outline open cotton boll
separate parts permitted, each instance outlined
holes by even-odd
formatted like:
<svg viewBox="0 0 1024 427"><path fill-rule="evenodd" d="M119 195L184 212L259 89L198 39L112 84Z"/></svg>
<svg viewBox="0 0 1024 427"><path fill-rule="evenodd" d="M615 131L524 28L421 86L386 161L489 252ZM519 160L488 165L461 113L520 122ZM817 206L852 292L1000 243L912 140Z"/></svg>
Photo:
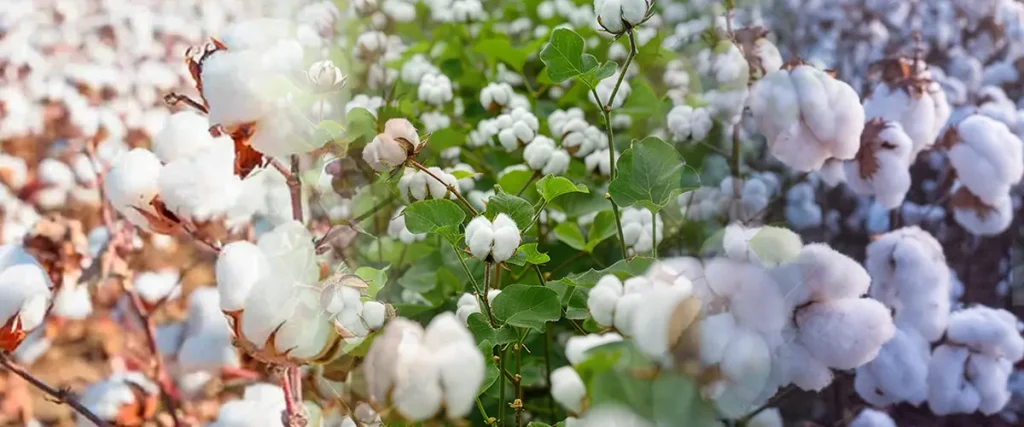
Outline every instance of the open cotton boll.
<svg viewBox="0 0 1024 427"><path fill-rule="evenodd" d="M0 248L0 322L0 349L10 352L14 351L23 340L27 334L41 325L50 305L52 284L47 274L34 258L20 246L5 245Z"/></svg>
<svg viewBox="0 0 1024 427"><path fill-rule="evenodd" d="M880 303L872 299L860 299L852 298L815 303L798 311L795 317L801 343L806 346L811 355L828 366L837 369L853 369L874 359L882 346L894 336L895 330L888 309Z"/></svg>
<svg viewBox="0 0 1024 427"><path fill-rule="evenodd" d="M918 405L927 399L928 387L928 364L931 357L929 343L915 331L897 329L893 338L883 345L876 358L856 370L855 389L864 400L873 405L883 407L903 401Z"/></svg>
<svg viewBox="0 0 1024 427"><path fill-rule="evenodd" d="M774 366L773 371L773 376L777 376L781 384L791 383L804 390L811 391L820 391L827 387L832 381L833 377L832 371L822 362L812 356L804 345L797 341L788 341L775 348L773 355Z"/></svg>
<svg viewBox="0 0 1024 427"><path fill-rule="evenodd" d="M617 73L600 81L595 88L597 96L596 99L593 91L588 95L591 102L602 108L607 105L613 109L617 109L623 106L626 99L631 92L631 87L627 78L624 78L618 88L618 92L614 91L619 79L620 72ZM616 97L609 102L613 91ZM637 0L627 0L631 2Z"/></svg>
<svg viewBox="0 0 1024 427"><path fill-rule="evenodd" d="M888 121L899 123L911 142L911 157L934 144L951 113L951 108L939 83L931 80L929 71L924 71L918 78L923 78L922 82L893 86L884 82L874 87L869 97L864 100L864 111L867 119L878 118Z"/></svg>
<svg viewBox="0 0 1024 427"><path fill-rule="evenodd" d="M929 342L937 340L945 332L949 310L950 275L940 243L927 232L913 225L881 235L867 246L865 265L873 280L869 293L873 297L894 310L894 321L898 327L913 329Z"/></svg>
<svg viewBox="0 0 1024 427"><path fill-rule="evenodd" d="M654 215L647 209L628 207L621 211L621 220L624 242L628 250L633 254L652 252L655 243L654 238L657 237L657 243L660 243L664 238L663 228L664 226L660 214Z"/></svg>
<svg viewBox="0 0 1024 427"><path fill-rule="evenodd" d="M615 319L615 310L616 304L623 295L623 285L615 275L604 275L594 286L589 292L587 302L587 306L590 313L596 323L603 326L611 326Z"/></svg>
<svg viewBox="0 0 1024 427"><path fill-rule="evenodd" d="M620 34L628 28L638 25L643 22L647 14L650 4L648 0L594 0L594 13L597 17L598 24L607 31L614 34Z"/></svg>
<svg viewBox="0 0 1024 427"><path fill-rule="evenodd" d="M861 138L861 146L854 160L843 162L846 182L854 192L864 195L874 195L879 204L887 209L894 209L902 203L911 185L911 180L909 168L912 158L913 143L898 123L873 120L867 123Z"/></svg>
<svg viewBox="0 0 1024 427"><path fill-rule="evenodd" d="M594 151L585 157L584 163L588 171L596 175L603 177L609 177L611 172L609 152L607 148Z"/></svg>
<svg viewBox="0 0 1024 427"><path fill-rule="evenodd" d="M972 354L967 362L966 378L970 380L978 391L980 399L978 411L986 415L992 415L1001 411L1011 399L1011 393L1007 385L1009 378L1014 369L1013 362L1003 358L996 358L981 354Z"/></svg>
<svg viewBox="0 0 1024 427"><path fill-rule="evenodd" d="M89 317L93 311L93 307L88 286L84 284L70 283L64 283L57 292L54 297L51 314L64 319L77 320L83 320Z"/></svg>
<svg viewBox="0 0 1024 427"><path fill-rule="evenodd" d="M444 392L444 399L448 417L453 419L467 416L471 410L479 388L484 378L484 359L468 329L449 311L436 316L425 329L423 350L430 352L435 359L439 370L439 380Z"/></svg>
<svg viewBox="0 0 1024 427"><path fill-rule="evenodd" d="M866 293L870 285L870 277L865 269L859 263L824 244L816 243L804 246L795 264L799 266L800 276L798 283L808 289L810 299L819 302L845 298L856 298Z"/></svg>
<svg viewBox="0 0 1024 427"><path fill-rule="evenodd" d="M511 152L524 145L530 144L538 136L539 122L536 116L529 112L527 108L517 107L512 109L509 113L498 116L493 122L498 130L497 136L499 141L507 152Z"/></svg>
<svg viewBox="0 0 1024 427"><path fill-rule="evenodd" d="M1003 309L995 309L979 305L951 313L949 317L949 326L946 332L947 339L951 342L968 347L973 351L995 357L1005 358L1015 362L1024 358L1024 340L1017 328L1018 321L1012 313Z"/></svg>
<svg viewBox="0 0 1024 427"><path fill-rule="evenodd" d="M640 304L643 308L634 312L632 322L632 334L635 345L642 352L660 363L670 364L673 351L677 345L698 344L689 342L688 337L692 336L688 331L696 320L699 310L699 301L691 297L693 289L682 286L670 286L668 287L657 287L643 294Z"/></svg>
<svg viewBox="0 0 1024 427"><path fill-rule="evenodd" d="M478 298L474 294L464 293L457 302L456 316L464 323L468 323L468 317L474 313L481 313L481 310ZM495 297L501 293L501 291L496 289L492 289L487 292L488 304L492 303Z"/></svg>
<svg viewBox="0 0 1024 427"><path fill-rule="evenodd" d="M206 149L193 156L180 158L164 166L160 173L158 183L161 199L168 209L180 217L199 223L215 220L223 217L235 206L241 191L241 180L234 172L235 154L233 145L228 137L216 138Z"/></svg>
<svg viewBox="0 0 1024 427"><path fill-rule="evenodd" d="M451 80L443 74L425 74L420 80L417 93L418 99L428 104L438 106L451 101L453 97Z"/></svg>
<svg viewBox="0 0 1024 427"><path fill-rule="evenodd" d="M713 122L708 109L704 107L693 108L687 105L677 105L667 114L667 127L672 134L674 140L679 141L691 140L700 141L705 139L713 126Z"/></svg>
<svg viewBox="0 0 1024 427"><path fill-rule="evenodd" d="M427 233L418 233L420 234L411 233L406 226L405 216L403 214L405 207L403 206L396 210L394 216L389 222L387 230L389 237L396 239L406 244L410 244L425 239Z"/></svg>
<svg viewBox="0 0 1024 427"><path fill-rule="evenodd" d="M1024 172L1024 144L1006 125L981 115L973 115L966 118L946 133L943 143L948 146L948 156L950 163L956 171L958 180L973 194L988 205L996 204L1008 191L1010 187L1020 181Z"/></svg>
<svg viewBox="0 0 1024 427"><path fill-rule="evenodd" d="M256 122L272 110L272 100L267 92L272 80L272 74L267 69L253 65L262 63L262 52L255 50L229 50L213 53L204 60L200 74L203 85L202 95L209 105L209 124L220 124L229 129L241 124Z"/></svg>
<svg viewBox="0 0 1024 427"><path fill-rule="evenodd" d="M570 156L565 150L556 148L554 141L545 136L539 135L523 150L523 157L529 167L534 170L542 174L561 175L565 173L570 162Z"/></svg>
<svg viewBox="0 0 1024 427"><path fill-rule="evenodd" d="M151 271L143 272L137 275L133 283L133 287L145 303L152 305L166 299L177 299L181 294L181 287L179 286L180 273L175 269L167 269L159 271Z"/></svg>
<svg viewBox="0 0 1024 427"><path fill-rule="evenodd" d="M611 332L602 334L591 334L584 336L573 336L569 338L565 344L565 355L570 364L575 366L582 362L588 358L587 352L597 347L614 342L622 341L622 336L616 333Z"/></svg>
<svg viewBox="0 0 1024 427"><path fill-rule="evenodd" d="M209 129L211 125L207 118L189 110L184 110L167 116L162 129L152 139L152 150L162 162L169 163L182 158L193 157L204 151L217 140L210 135Z"/></svg>
<svg viewBox="0 0 1024 427"><path fill-rule="evenodd" d="M934 351L928 367L928 384L929 388L928 399L929 409L937 415L946 415L954 413L972 413L976 411L980 403L981 398L977 389L971 382L965 379L966 370L971 351L964 347L945 345L940 345Z"/></svg>
<svg viewBox="0 0 1024 427"><path fill-rule="evenodd" d="M266 259L264 255L256 245L246 241L237 241L225 245L218 256L215 268L215 273L220 299L221 309L226 312L232 312L243 309L245 301L256 282L269 273Z"/></svg>
<svg viewBox="0 0 1024 427"><path fill-rule="evenodd" d="M850 423L850 427L898 427L895 422L887 413L870 408L864 408Z"/></svg>
<svg viewBox="0 0 1024 427"><path fill-rule="evenodd" d="M4 154L0 154L0 181L14 190L18 190L22 188L27 181L27 167L25 161L21 158Z"/></svg>
<svg viewBox="0 0 1024 427"><path fill-rule="evenodd" d="M490 83L481 90L479 97L481 105L487 110L491 112L497 112L509 105L512 100L514 93L513 88L507 83Z"/></svg>
<svg viewBox="0 0 1024 427"><path fill-rule="evenodd" d="M572 366L563 366L552 371L550 375L551 393L555 401L564 408L571 413L578 414L582 412L583 408L583 401L586 396L586 390L585 385L578 373L574 370Z"/></svg>
<svg viewBox="0 0 1024 427"><path fill-rule="evenodd" d="M403 164L408 158L408 147L403 146L399 141L386 134L379 134L369 143L363 148L363 159L375 170L379 172L389 171Z"/></svg>
<svg viewBox="0 0 1024 427"><path fill-rule="evenodd" d="M430 198L433 199L455 198L455 195L448 191L448 186L455 189L458 184L457 179L451 174L437 167L431 167L426 169L430 174L420 170L406 168L398 184L399 190L403 200L409 203ZM438 177L441 181L434 178Z"/></svg>
<svg viewBox="0 0 1024 427"><path fill-rule="evenodd" d="M155 208L149 204L159 193L159 178L163 167L156 155L146 149L136 148L120 156L116 162L106 175L104 181L104 191L114 208L134 225L145 229L149 229L149 222L139 210L156 215Z"/></svg>
<svg viewBox="0 0 1024 427"><path fill-rule="evenodd" d="M459 163L446 169L445 171L454 175L458 172L464 172L470 175L459 179L458 180L458 188L460 192L464 194L467 193L475 188L476 178L480 175L469 164L463 163Z"/></svg>
<svg viewBox="0 0 1024 427"><path fill-rule="evenodd" d="M955 190L950 202L956 222L970 232L977 235L988 236L1000 234L1010 226L1013 218L1013 204L1009 194L1004 194L996 198L991 204L983 202L980 198L972 193L965 187L960 187Z"/></svg>
<svg viewBox="0 0 1024 427"><path fill-rule="evenodd" d="M835 158L845 160L854 158L860 145L860 138L864 125L864 110L860 105L857 93L848 85L809 65L797 65L790 70L784 69L770 73L753 85L750 97L750 107L759 130L767 139L770 150L774 156L792 168L805 172L819 169L827 158Z"/></svg>
<svg viewBox="0 0 1024 427"><path fill-rule="evenodd" d="M803 244L799 235L785 228L769 226L747 228L739 223L733 223L726 227L722 243L725 254L735 260L753 262L767 268L772 267L795 260L799 257Z"/></svg>
<svg viewBox="0 0 1024 427"><path fill-rule="evenodd" d="M139 372L126 372L124 373L116 373L87 387L80 396L79 402L102 420L110 422L120 422L119 417L126 412L133 415L142 408L156 403L145 401L151 399L157 399L159 392L159 387ZM81 427L94 425L80 415L77 419L77 425Z"/></svg>
<svg viewBox="0 0 1024 427"><path fill-rule="evenodd" d="M503 262L513 255L521 242L521 237L516 223L509 217L503 213L497 215L492 222L483 216L476 217L468 224L465 230L465 239L472 255L481 260L490 260L497 263Z"/></svg>
<svg viewBox="0 0 1024 427"><path fill-rule="evenodd" d="M245 388L243 398L227 402L220 406L216 419L209 427L270 427L279 423L283 412L286 408L286 404L283 389L275 385L267 384L254 384Z"/></svg>
<svg viewBox="0 0 1024 427"><path fill-rule="evenodd" d="M755 403L759 396L768 384L772 367L771 351L768 344L762 336L755 332L738 327L734 332L724 350L722 358L719 364L721 372L728 381L731 397L738 398L748 407Z"/></svg>
<svg viewBox="0 0 1024 427"><path fill-rule="evenodd" d="M556 110L548 116L548 126L551 134L556 137L562 138L571 131L581 126L580 123L586 123L583 110L577 107L573 107L566 110Z"/></svg>

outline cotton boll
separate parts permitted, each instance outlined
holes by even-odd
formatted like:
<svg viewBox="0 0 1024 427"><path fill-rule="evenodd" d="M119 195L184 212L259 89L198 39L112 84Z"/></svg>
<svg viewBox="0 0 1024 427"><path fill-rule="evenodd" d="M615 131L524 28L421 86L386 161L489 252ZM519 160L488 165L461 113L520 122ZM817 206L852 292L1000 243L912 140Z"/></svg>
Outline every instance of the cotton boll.
<svg viewBox="0 0 1024 427"><path fill-rule="evenodd" d="M1010 186L1019 182L1024 174L1024 144L1003 124L981 115L973 115L962 121L943 138L949 141L948 157L951 164L956 171L958 179L968 190L982 201L990 205L998 202L1009 190Z"/></svg>
<svg viewBox="0 0 1024 427"><path fill-rule="evenodd" d="M612 404L604 404L589 409L578 419L567 418L565 425L567 427L613 427L620 426L643 427L653 427L654 425L645 418L631 411L628 407Z"/></svg>
<svg viewBox="0 0 1024 427"><path fill-rule="evenodd" d="M438 362L440 381L443 390L447 417L453 419L465 417L471 412L480 387L484 379L485 370L484 359L478 348L474 344L471 336L460 343L449 345L436 350L435 356ZM430 334L430 326L426 334Z"/></svg>
<svg viewBox="0 0 1024 427"><path fill-rule="evenodd" d="M256 282L269 273L265 257L256 245L245 241L231 242L224 246L218 256L215 268L215 272L220 299L221 309L228 312L236 311L242 309L245 301Z"/></svg>
<svg viewBox="0 0 1024 427"><path fill-rule="evenodd" d="M224 217L235 204L241 192L241 179L234 173L235 155L234 148L227 137L215 139L207 148L192 157L182 157L164 166L160 173L158 184L161 197L167 208L179 216L200 223Z"/></svg>
<svg viewBox="0 0 1024 427"><path fill-rule="evenodd" d="M470 221L465 230L465 238L471 254L478 259L485 259L489 253L494 240L493 229L493 225L488 221L486 217L480 216Z"/></svg>
<svg viewBox="0 0 1024 427"><path fill-rule="evenodd" d="M161 131L154 136L152 144L153 151L162 162L169 163L182 158L193 157L206 150L216 140L209 134L210 123L206 118L191 111L185 110L168 116Z"/></svg>
<svg viewBox="0 0 1024 427"><path fill-rule="evenodd" d="M678 105L669 112L667 118L667 127L671 132L675 140L680 141L691 139L695 141L700 141L705 139L713 126L713 122L710 116L708 109L703 107L694 108L687 105Z"/></svg>
<svg viewBox="0 0 1024 427"><path fill-rule="evenodd" d="M811 355L805 346L798 342L787 342L775 348L773 359L775 366L773 375L778 375L782 383L792 383L803 390L814 391L820 391L827 387L832 381L833 375L829 367Z"/></svg>
<svg viewBox="0 0 1024 427"><path fill-rule="evenodd" d="M143 272L137 275L133 283L133 287L145 303L154 304L166 299L176 299L180 296L181 290L179 283L180 275L178 271L173 269L150 272Z"/></svg>
<svg viewBox="0 0 1024 427"><path fill-rule="evenodd" d="M945 345L941 345L934 350L928 368L928 384L929 388L928 401L929 408L937 415L946 415L954 413L972 413L976 411L980 403L981 398L975 386L965 379L967 363L971 353L967 348Z"/></svg>
<svg viewBox="0 0 1024 427"><path fill-rule="evenodd" d="M973 234L987 236L1000 234L1008 228L1013 218L1013 208L1011 198L1007 193L997 197L992 204L985 203L977 196L973 194L965 187L960 187L954 194L950 201L953 211L953 216L957 223Z"/></svg>
<svg viewBox="0 0 1024 427"><path fill-rule="evenodd" d="M980 305L951 313L949 319L949 326L946 332L947 339L952 342L969 347L972 351L996 357L1003 357L1015 362L1024 358L1024 340L1017 328L1018 319L1011 313L1002 309L995 309Z"/></svg>
<svg viewBox="0 0 1024 427"><path fill-rule="evenodd" d="M572 336L565 344L565 355L571 365L577 365L587 359L587 352L596 347L622 340L622 336L616 333L606 333L602 334L591 334L584 336Z"/></svg>
<svg viewBox="0 0 1024 427"><path fill-rule="evenodd" d="M731 313L727 312L706 316L701 322L700 344L701 362L708 366L715 365L722 361L727 347L737 328L735 319Z"/></svg>
<svg viewBox="0 0 1024 427"><path fill-rule="evenodd" d="M589 94L589 99L600 107L608 106L616 110L624 105L626 99L631 92L631 87L628 81L624 78L619 86L618 92L615 92L615 88L618 83L620 73L615 74L600 81L597 85L595 89L597 95L596 99L593 92ZM611 96L614 91L616 95L612 100ZM637 0L627 0L631 2Z"/></svg>
<svg viewBox="0 0 1024 427"><path fill-rule="evenodd" d="M586 389L584 384L578 373L570 366L563 366L552 371L550 375L551 392L555 401L564 408L572 413L578 414L582 412L583 408L583 401L586 396Z"/></svg>
<svg viewBox="0 0 1024 427"><path fill-rule="evenodd" d="M644 294L641 304L645 309L634 312L633 322L634 342L640 351L652 358L663 363L670 362L671 352L680 341L686 341L683 337L686 330L690 328L695 320L699 310L699 301L690 297L690 291L681 287L673 286L656 288Z"/></svg>
<svg viewBox="0 0 1024 427"><path fill-rule="evenodd" d="M584 158L584 163L588 171L599 176L604 177L610 176L611 169L610 164L609 149L602 149L600 150L596 150Z"/></svg>
<svg viewBox="0 0 1024 427"><path fill-rule="evenodd" d="M604 275L589 292L587 302L588 309L594 319L599 325L606 326L612 325L615 319L615 308L617 301L622 297L623 291L623 285L615 275Z"/></svg>
<svg viewBox="0 0 1024 427"><path fill-rule="evenodd" d="M967 363L966 376L977 389L980 399L978 410L984 415L992 415L1001 411L1011 399L1011 392L1007 386L1008 380L1014 369L1012 361L1002 358L994 358L990 356L979 354L972 354Z"/></svg>
<svg viewBox="0 0 1024 427"><path fill-rule="evenodd" d="M50 303L52 285L47 274L33 258L19 246L6 245L0 248L0 296L0 319L6 325L0 333L0 348L6 351L14 351L28 333L42 324Z"/></svg>
<svg viewBox="0 0 1024 427"><path fill-rule="evenodd" d="M884 412L869 408L865 408L850 423L850 427L897 427L896 423L889 415Z"/></svg>
<svg viewBox="0 0 1024 427"><path fill-rule="evenodd" d="M771 352L766 341L757 333L740 328L734 333L724 351L720 364L721 373L731 382L731 392L749 406L757 399L768 382L772 367Z"/></svg>
<svg viewBox="0 0 1024 427"><path fill-rule="evenodd" d="M539 128L539 122L537 118L525 108L521 107L517 107L507 114L503 114L496 118L494 122L498 130L498 139L504 148L509 152L513 151L524 145L532 143L537 136L537 132Z"/></svg>
<svg viewBox="0 0 1024 427"><path fill-rule="evenodd" d="M652 239L656 237L659 244L664 238L663 225L660 214L654 215L648 210L629 207L621 210L621 219L624 243L633 254L651 252L655 243Z"/></svg>
<svg viewBox="0 0 1024 427"><path fill-rule="evenodd" d="M862 136L860 150L854 160L844 162L846 182L855 193L867 195L874 195L877 201L886 209L894 209L902 203L910 187L911 181L909 169L913 147L913 143L898 123L877 121L869 121Z"/></svg>
<svg viewBox="0 0 1024 427"><path fill-rule="evenodd" d="M509 217L503 213L498 215L493 219L494 241L491 253L494 262L500 263L510 258L515 252L521 242L521 238L519 230L515 222Z"/></svg>
<svg viewBox="0 0 1024 427"><path fill-rule="evenodd" d="M916 86L894 87L887 83L881 83L873 89L872 94L864 101L864 109L867 118L878 118L899 123L912 143L911 157L933 145L940 132L950 115L951 109L939 84L929 80ZM918 77L930 79L930 73L926 71Z"/></svg>
<svg viewBox="0 0 1024 427"><path fill-rule="evenodd" d="M457 306L456 315L464 324L468 324L468 317L474 313L481 313L481 309L477 297L473 294L465 293L458 299ZM494 298L502 292L496 289L492 289L487 292L488 303L493 302Z"/></svg>
<svg viewBox="0 0 1024 427"><path fill-rule="evenodd" d="M639 25L645 18L650 6L647 0L594 0L594 14L597 15L598 24L607 31L614 34L618 34L624 32L629 27Z"/></svg>
<svg viewBox="0 0 1024 427"><path fill-rule="evenodd" d="M481 104L487 110L493 112L499 111L511 102L514 94L512 87L506 83L489 83L481 92L479 97Z"/></svg>
<svg viewBox="0 0 1024 427"><path fill-rule="evenodd" d="M844 298L855 298L865 294L870 286L870 277L864 268L854 260L838 252L826 245L817 243L804 246L796 263L799 265L802 277L802 284L810 290L810 298L815 301L826 301Z"/></svg>
<svg viewBox="0 0 1024 427"><path fill-rule="evenodd" d="M453 99L452 86L451 80L446 76L442 74L426 74L420 79L418 90L418 99L432 105L439 106Z"/></svg>
<svg viewBox="0 0 1024 427"><path fill-rule="evenodd" d="M104 191L114 208L134 225L145 228L149 228L149 221L140 211L155 215L155 210L150 204L159 193L159 178L163 167L156 155L146 149L136 148L122 155L108 172L104 180Z"/></svg>
<svg viewBox="0 0 1024 427"><path fill-rule="evenodd" d="M874 360L858 368L856 372L855 388L860 396L872 405L885 406L904 401L917 405L927 399L928 387L927 375L928 363L931 356L928 342L914 331L905 331L897 328L892 339L885 343Z"/></svg>
<svg viewBox="0 0 1024 427"><path fill-rule="evenodd" d="M135 372L116 373L107 378L92 384L84 390L79 400L81 404L103 420L108 421L117 420L123 409L132 405L143 405L144 402L137 400L154 396L160 392L158 386L147 379L141 373ZM80 418L79 423L86 424L85 420Z"/></svg>
<svg viewBox="0 0 1024 427"><path fill-rule="evenodd" d="M842 299L816 303L802 309L796 313L796 323L799 329L799 339L807 348L811 355L830 367L838 369L852 369L862 365L875 358L883 344L891 339L896 332L888 311L881 303L871 299Z"/></svg>

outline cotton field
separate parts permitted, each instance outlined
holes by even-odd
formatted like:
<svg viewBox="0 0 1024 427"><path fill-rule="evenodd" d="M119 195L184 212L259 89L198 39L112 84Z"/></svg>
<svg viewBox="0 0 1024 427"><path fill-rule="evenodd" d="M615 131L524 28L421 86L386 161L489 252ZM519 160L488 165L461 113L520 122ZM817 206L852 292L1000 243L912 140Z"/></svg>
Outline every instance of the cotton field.
<svg viewBox="0 0 1024 427"><path fill-rule="evenodd" d="M5 0L0 12L0 426L330 427L419 426L1007 427L1024 425L1024 7L1020 0L215 0Z"/></svg>

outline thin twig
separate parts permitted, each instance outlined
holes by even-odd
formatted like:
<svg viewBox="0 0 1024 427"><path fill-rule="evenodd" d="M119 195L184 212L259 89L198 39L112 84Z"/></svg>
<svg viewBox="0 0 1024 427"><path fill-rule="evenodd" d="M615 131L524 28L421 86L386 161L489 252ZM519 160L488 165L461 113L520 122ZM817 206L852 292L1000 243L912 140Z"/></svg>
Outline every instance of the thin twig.
<svg viewBox="0 0 1024 427"><path fill-rule="evenodd" d="M0 352L0 364L35 387L53 398L58 403L66 404L78 413L96 425L102 427L108 427L111 425L103 420L79 402L75 396L68 390L64 389L55 389L34 376L21 366L10 360L9 355L4 352Z"/></svg>
<svg viewBox="0 0 1024 427"><path fill-rule="evenodd" d="M299 158L296 154L291 157L291 175L288 177L287 182L291 194L292 212L293 219L299 222L303 222L303 216L301 194L301 184L299 178Z"/></svg>
<svg viewBox="0 0 1024 427"><path fill-rule="evenodd" d="M124 280L124 290L129 298L133 311L143 326L149 350L153 357L155 365L157 382L161 392L161 398L172 418L176 427L182 425L178 419L175 401L177 394L170 382L170 377L167 373L161 352L156 337L156 331L151 318L150 313L146 313L143 302L139 295L127 284L127 280Z"/></svg>

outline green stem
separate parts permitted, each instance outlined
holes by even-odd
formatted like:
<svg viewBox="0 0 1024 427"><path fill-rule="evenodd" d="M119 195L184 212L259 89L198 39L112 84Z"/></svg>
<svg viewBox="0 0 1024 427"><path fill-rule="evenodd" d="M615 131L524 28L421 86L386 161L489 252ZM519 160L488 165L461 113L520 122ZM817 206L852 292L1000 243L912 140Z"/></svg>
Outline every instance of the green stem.
<svg viewBox="0 0 1024 427"><path fill-rule="evenodd" d="M499 375L499 412L498 419L499 425L504 426L505 424L505 409L506 405L505 396L505 382L506 378L505 375ZM505 363L505 350L499 346L499 372L506 372Z"/></svg>
<svg viewBox="0 0 1024 427"><path fill-rule="evenodd" d="M552 369L551 366L551 337L553 333L553 328L551 323L546 323L546 330L544 336L544 352L545 374L546 382L548 385L549 392L547 398L548 409L553 419L557 419L557 413L553 398L550 393L550 378Z"/></svg>
<svg viewBox="0 0 1024 427"><path fill-rule="evenodd" d="M521 381L522 383L521 368L521 351L522 345L517 343L514 346L516 370L515 382L516 398L515 413L516 427L522 427L523 391Z"/></svg>
<svg viewBox="0 0 1024 427"><path fill-rule="evenodd" d="M652 235L652 254L654 258L658 258L658 245L656 229L656 222L657 216L656 218L657 213L651 210L652 216L652 229L651 227Z"/></svg>
<svg viewBox="0 0 1024 427"><path fill-rule="evenodd" d="M464 259L461 252L454 245L450 243L451 247L455 252L465 272L469 278L475 292L480 299L487 315L490 324L492 328L497 328L497 324L489 304L486 293L481 293L479 285ZM489 270L490 264L486 264L485 276L485 280L488 280L489 274L486 274ZM485 291L487 284L485 281Z"/></svg>
<svg viewBox="0 0 1024 427"><path fill-rule="evenodd" d="M477 407L486 423L486 421L490 420L490 418L487 413L479 397L476 398L476 403Z"/></svg>
<svg viewBox="0 0 1024 427"><path fill-rule="evenodd" d="M545 286L546 282L542 273L538 265L534 264L533 268L537 275L539 282L540 286Z"/></svg>
<svg viewBox="0 0 1024 427"><path fill-rule="evenodd" d="M529 186L533 183L539 178L541 177L540 172L534 172L534 173L530 178L524 185L517 193L516 196L518 197L522 195L522 193L526 191Z"/></svg>

